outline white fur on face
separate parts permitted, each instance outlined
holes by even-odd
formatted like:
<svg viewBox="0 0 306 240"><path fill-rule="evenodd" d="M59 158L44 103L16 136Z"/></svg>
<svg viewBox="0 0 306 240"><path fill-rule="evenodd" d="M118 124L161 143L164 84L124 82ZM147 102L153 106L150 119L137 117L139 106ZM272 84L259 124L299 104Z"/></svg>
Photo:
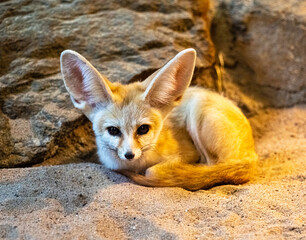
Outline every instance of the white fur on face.
<svg viewBox="0 0 306 240"><path fill-rule="evenodd" d="M97 137L99 139L98 148L107 148L113 151L116 155L117 160L129 162L142 161L143 152L154 146L159 134L161 128L160 123L161 116L157 114L152 114L152 111L146 111L140 106L134 103L120 108L120 109L115 105L110 106L96 113L93 122L93 128ZM143 135L137 135L137 128L144 124L148 124L150 128L148 133ZM107 130L107 128L111 126L115 127L120 130L121 134L120 136L111 136ZM124 155L129 152L134 154L134 158L129 160Z"/></svg>
<svg viewBox="0 0 306 240"><path fill-rule="evenodd" d="M140 147L135 144L134 135L134 131L128 132L124 131L122 134L121 138L122 138L121 144L118 147L118 156L119 156L121 160L127 160L125 156L125 154L129 152L135 155L133 159L131 160L138 160L141 156L142 152L140 148Z"/></svg>

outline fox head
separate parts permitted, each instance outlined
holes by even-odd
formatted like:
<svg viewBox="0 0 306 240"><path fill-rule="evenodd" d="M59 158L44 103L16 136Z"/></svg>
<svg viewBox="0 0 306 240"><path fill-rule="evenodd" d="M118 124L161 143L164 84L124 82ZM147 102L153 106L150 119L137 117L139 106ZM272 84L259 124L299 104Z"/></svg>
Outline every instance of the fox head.
<svg viewBox="0 0 306 240"><path fill-rule="evenodd" d="M107 78L102 75L81 55L71 50L65 50L61 55L61 70L66 88L70 95L72 102L76 108L80 109L92 122L97 142L98 149L107 149L113 152L113 157L120 161L140 161L147 150L153 149L163 126L163 122L169 113L180 101L192 78L195 65L196 53L194 49L187 49L180 52L163 67L151 75L144 81L124 85L117 82L112 83ZM108 165L109 168L116 169L116 165Z"/></svg>

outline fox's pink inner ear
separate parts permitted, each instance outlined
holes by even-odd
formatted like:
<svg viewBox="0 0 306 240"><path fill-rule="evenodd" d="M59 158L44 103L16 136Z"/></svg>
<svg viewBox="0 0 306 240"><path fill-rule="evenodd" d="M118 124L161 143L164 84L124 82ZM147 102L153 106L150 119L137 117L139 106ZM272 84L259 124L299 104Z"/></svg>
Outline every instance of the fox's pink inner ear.
<svg viewBox="0 0 306 240"><path fill-rule="evenodd" d="M158 71L149 77L143 84L146 88L143 96L145 100L149 101L152 106L160 108L171 105L178 100L183 96L184 92L189 85L192 78L195 65L196 53L194 49L187 49L180 52L163 67Z"/></svg>
<svg viewBox="0 0 306 240"><path fill-rule="evenodd" d="M103 78L99 73L84 57L77 53L73 51L69 50L65 50L61 55L61 67L62 73L64 80L65 85L69 93L74 104L78 108L90 107L92 108L98 104L99 105L107 103L112 100L112 93L110 88L111 84L108 80Z"/></svg>
<svg viewBox="0 0 306 240"><path fill-rule="evenodd" d="M81 69L80 63L77 61L81 61L75 57L77 56L75 56L71 54L64 54L62 58L62 71L64 76L66 87L72 98L78 103L82 100L86 101L86 95L84 91L83 75Z"/></svg>

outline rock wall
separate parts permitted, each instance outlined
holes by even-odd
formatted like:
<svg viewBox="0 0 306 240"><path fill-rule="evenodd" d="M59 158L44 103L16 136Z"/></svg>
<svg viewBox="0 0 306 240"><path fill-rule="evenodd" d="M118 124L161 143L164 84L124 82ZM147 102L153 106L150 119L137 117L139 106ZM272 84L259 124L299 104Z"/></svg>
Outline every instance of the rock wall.
<svg viewBox="0 0 306 240"><path fill-rule="evenodd" d="M60 53L65 49L72 49L80 53L90 60L97 69L113 81L120 81L124 83L143 79L163 65L179 51L189 47L195 48L198 53L196 72L194 82L203 84L207 86L213 86L214 47L210 39L209 25L205 18L208 7L208 1L193 1L189 0L175 1L156 0L152 1L121 1L117 0L105 1L92 0L88 1L18 1L11 0L0 3L0 135L0 167L28 166L37 163L56 157L59 162L61 158L73 160L86 156L95 150L95 146L90 125L83 115L73 107L61 79L59 64Z"/></svg>
<svg viewBox="0 0 306 240"><path fill-rule="evenodd" d="M306 102L306 71L305 67L306 59L306 2L298 0L280 0L276 1L254 0L213 0L213 14L212 35L218 51L222 53L224 58L226 71L232 80L240 86L247 95L252 96L255 101L260 102L264 106L282 107L291 106L298 103Z"/></svg>

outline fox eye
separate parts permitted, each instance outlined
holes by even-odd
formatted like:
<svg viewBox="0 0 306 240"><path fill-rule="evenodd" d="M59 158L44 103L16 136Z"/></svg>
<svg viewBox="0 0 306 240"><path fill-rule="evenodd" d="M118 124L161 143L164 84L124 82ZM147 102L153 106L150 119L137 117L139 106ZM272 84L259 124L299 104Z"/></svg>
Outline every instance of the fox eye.
<svg viewBox="0 0 306 240"><path fill-rule="evenodd" d="M137 130L137 134L139 135L143 135L147 133L148 133L150 127L148 126L150 125L145 124L143 125L141 125Z"/></svg>
<svg viewBox="0 0 306 240"><path fill-rule="evenodd" d="M113 136L121 136L121 132L118 128L111 126L107 128L108 133Z"/></svg>

